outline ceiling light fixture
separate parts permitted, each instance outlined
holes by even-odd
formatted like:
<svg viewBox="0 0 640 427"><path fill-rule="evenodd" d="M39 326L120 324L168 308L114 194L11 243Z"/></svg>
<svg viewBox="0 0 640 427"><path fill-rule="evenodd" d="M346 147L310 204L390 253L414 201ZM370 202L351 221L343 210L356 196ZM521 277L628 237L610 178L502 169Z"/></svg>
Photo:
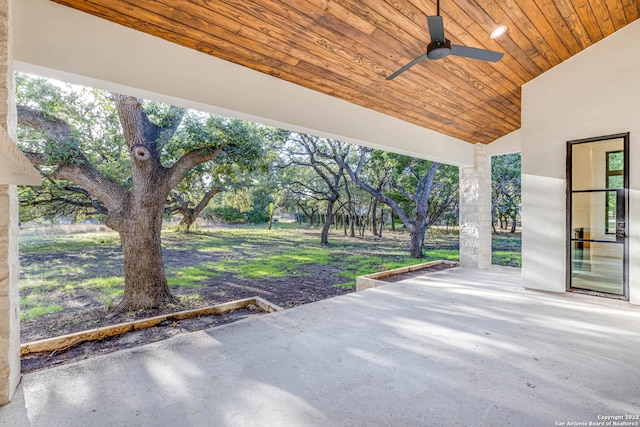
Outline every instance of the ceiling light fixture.
<svg viewBox="0 0 640 427"><path fill-rule="evenodd" d="M490 36L493 40L494 39L501 36L506 33L507 29L508 28L504 25L502 25L493 30L493 31Z"/></svg>

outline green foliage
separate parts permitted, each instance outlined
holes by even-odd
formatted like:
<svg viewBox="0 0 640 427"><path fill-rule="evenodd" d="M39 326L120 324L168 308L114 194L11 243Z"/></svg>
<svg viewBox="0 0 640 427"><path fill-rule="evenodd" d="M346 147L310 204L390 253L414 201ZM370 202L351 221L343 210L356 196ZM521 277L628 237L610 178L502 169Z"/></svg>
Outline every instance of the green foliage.
<svg viewBox="0 0 640 427"><path fill-rule="evenodd" d="M132 185L130 156L111 95L107 92L17 73L16 103L42 111L54 120L62 120L70 126L71 138L53 139L26 126L20 126L18 132L19 144L24 151L43 153L50 167L40 167L44 173L51 173L58 164L82 162L84 158L106 175L128 188ZM246 188L253 184L256 173L268 170L263 146L268 139L278 137L274 130L260 125L189 110L170 140L158 139L162 164L168 167L189 151L199 149L212 151L221 146L225 151L213 160L199 165L189 171L176 189L191 209L196 206L208 190L215 188L223 191ZM90 216L107 214L100 203L81 188L67 181L44 179L40 187L20 187L21 206L30 208L21 210L21 221L31 221L41 218L50 220L63 217L78 221ZM159 103L145 100L142 105L149 120L161 127L170 125L183 114L183 110Z"/></svg>
<svg viewBox="0 0 640 427"><path fill-rule="evenodd" d="M62 119L69 124L72 137L60 140L51 140L44 134L25 126L18 126L18 140L21 148L26 151L43 153L51 164L80 162L80 154L84 155L89 161L112 178L119 180L127 177L129 156L125 145L116 111L110 96L107 92L28 75L16 73L16 101L18 105L24 105L41 111L50 116L52 120Z"/></svg>
<svg viewBox="0 0 640 427"><path fill-rule="evenodd" d="M515 225L518 220L521 201L521 157L520 153L492 157L492 210L494 223L501 222L506 228L506 220L512 221L513 226L512 230L515 230Z"/></svg>
<svg viewBox="0 0 640 427"><path fill-rule="evenodd" d="M271 195L265 191L263 187L257 186L256 187L240 189L218 195L213 200L213 206L209 208L205 214L206 218L221 222L232 224L250 223L255 224L267 223L269 219L269 205L272 201Z"/></svg>
<svg viewBox="0 0 640 427"><path fill-rule="evenodd" d="M396 202L411 220L415 220L417 216L416 196L420 191L420 182L427 174L433 163L429 161L393 153L376 150L371 150L360 177L374 188L380 189L389 198ZM458 168L454 166L441 164L436 171L433 187L428 195L426 203L426 212L427 222L429 226L443 222L452 225L457 224L458 182Z"/></svg>

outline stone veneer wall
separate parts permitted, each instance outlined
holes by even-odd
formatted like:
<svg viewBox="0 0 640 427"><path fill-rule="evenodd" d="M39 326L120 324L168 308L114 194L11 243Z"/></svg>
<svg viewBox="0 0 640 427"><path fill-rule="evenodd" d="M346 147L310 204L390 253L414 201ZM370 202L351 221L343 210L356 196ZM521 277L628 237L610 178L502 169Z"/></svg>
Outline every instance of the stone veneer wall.
<svg viewBox="0 0 640 427"><path fill-rule="evenodd" d="M460 228L460 265L464 267L479 268L487 268L491 266L491 158L484 144L474 144L474 168L460 168L459 183L460 202L459 206Z"/></svg>
<svg viewBox="0 0 640 427"><path fill-rule="evenodd" d="M18 286L19 270L18 247L18 213L17 190L16 186L0 185L0 405L8 403L17 387L20 377L20 365L19 350L20 346L19 323L19 295ZM16 132L16 117L14 101L14 82L11 31L11 0L0 0L0 125L5 128L11 137L15 138Z"/></svg>

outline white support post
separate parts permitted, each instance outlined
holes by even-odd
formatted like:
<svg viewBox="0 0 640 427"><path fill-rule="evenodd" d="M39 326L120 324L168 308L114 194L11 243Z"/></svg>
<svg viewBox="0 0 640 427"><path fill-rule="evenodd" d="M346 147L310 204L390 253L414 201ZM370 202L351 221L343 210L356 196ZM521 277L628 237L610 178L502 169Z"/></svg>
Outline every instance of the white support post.
<svg viewBox="0 0 640 427"><path fill-rule="evenodd" d="M460 264L465 267L485 269L491 267L491 156L488 155L486 146L482 144L474 144L474 167L460 168L459 185L460 201L459 206L460 228Z"/></svg>

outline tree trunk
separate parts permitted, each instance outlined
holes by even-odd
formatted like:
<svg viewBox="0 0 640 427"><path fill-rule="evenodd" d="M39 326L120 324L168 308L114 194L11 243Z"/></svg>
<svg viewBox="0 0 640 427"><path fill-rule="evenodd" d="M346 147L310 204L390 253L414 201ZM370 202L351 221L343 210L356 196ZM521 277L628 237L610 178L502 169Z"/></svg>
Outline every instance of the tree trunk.
<svg viewBox="0 0 640 427"><path fill-rule="evenodd" d="M368 225L369 219L368 215L365 217L364 215L362 218L360 230L360 236L363 237L364 237L365 233L365 231Z"/></svg>
<svg viewBox="0 0 640 427"><path fill-rule="evenodd" d="M330 199L327 204L327 212L326 210L325 220L321 234L321 244L328 244L328 236L332 221L333 217L333 208L335 201Z"/></svg>
<svg viewBox="0 0 640 427"><path fill-rule="evenodd" d="M186 234L190 232L190 228L195 221L195 217L191 214L187 214L183 213L183 217L180 222L179 227L183 227L183 228Z"/></svg>
<svg viewBox="0 0 640 427"><path fill-rule="evenodd" d="M274 215L275 211L271 211L273 212L270 212L268 226L268 230L271 230L272 228Z"/></svg>
<svg viewBox="0 0 640 427"><path fill-rule="evenodd" d="M355 232L356 216L354 215L350 215L349 218L350 218L349 222L350 230L350 237L354 237L355 239Z"/></svg>
<svg viewBox="0 0 640 427"><path fill-rule="evenodd" d="M393 210L391 210L391 230L395 232L396 231L395 222L395 216Z"/></svg>
<svg viewBox="0 0 640 427"><path fill-rule="evenodd" d="M382 207L380 210L380 215L379 230L378 237L382 237L383 226L385 223L384 210Z"/></svg>
<svg viewBox="0 0 640 427"><path fill-rule="evenodd" d="M157 206L146 206L139 204L133 207L122 223L119 231L122 243L124 263L125 293L118 310L134 310L157 307L174 301L167 284L164 270L161 247L161 235L162 215L164 204Z"/></svg>
<svg viewBox="0 0 640 427"><path fill-rule="evenodd" d="M347 236L347 224L345 216L344 209L341 213L343 229L344 229L344 235Z"/></svg>
<svg viewBox="0 0 640 427"><path fill-rule="evenodd" d="M516 231L516 229L517 223L515 218L512 218L512 223L510 233L515 233Z"/></svg>
<svg viewBox="0 0 640 427"><path fill-rule="evenodd" d="M410 227L410 236L411 240L410 247L410 256L413 258L419 258L417 259L423 258L424 232L424 228L420 227Z"/></svg>
<svg viewBox="0 0 640 427"><path fill-rule="evenodd" d="M372 217L372 234L376 237L378 233L377 228L378 224L377 223L377 199L373 198L372 206L371 211L372 209L371 219Z"/></svg>

